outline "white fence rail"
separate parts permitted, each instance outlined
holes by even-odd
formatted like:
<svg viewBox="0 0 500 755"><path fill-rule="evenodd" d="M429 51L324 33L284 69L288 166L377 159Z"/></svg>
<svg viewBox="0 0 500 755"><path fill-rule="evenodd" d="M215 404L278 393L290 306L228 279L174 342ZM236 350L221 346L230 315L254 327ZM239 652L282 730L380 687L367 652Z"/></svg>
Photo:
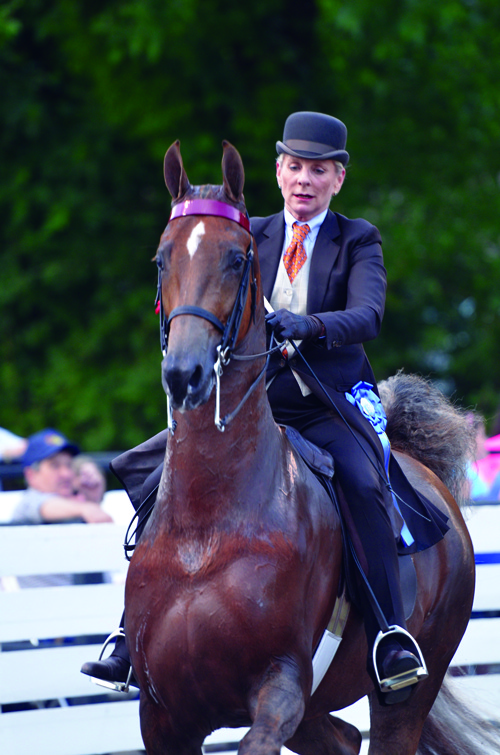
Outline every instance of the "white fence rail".
<svg viewBox="0 0 500 755"><path fill-rule="evenodd" d="M139 728L137 695L108 694L78 672L82 663L98 656L101 639L116 627L123 607L123 587L126 568L122 545L129 513L126 500L116 495L113 505L121 524L28 526L0 526L0 683L0 752L4 755L97 755L143 751ZM469 524L479 562L474 612L465 636L452 663L476 672L457 679L457 684L469 692L473 701L488 705L493 712L500 708L500 506L478 506L471 509ZM65 586L19 587L23 579L32 575L87 574L95 572L106 573L106 582ZM244 730L223 729L206 738L206 752L216 752L242 736ZM353 723L367 736L369 724L366 701L361 701L339 714Z"/></svg>

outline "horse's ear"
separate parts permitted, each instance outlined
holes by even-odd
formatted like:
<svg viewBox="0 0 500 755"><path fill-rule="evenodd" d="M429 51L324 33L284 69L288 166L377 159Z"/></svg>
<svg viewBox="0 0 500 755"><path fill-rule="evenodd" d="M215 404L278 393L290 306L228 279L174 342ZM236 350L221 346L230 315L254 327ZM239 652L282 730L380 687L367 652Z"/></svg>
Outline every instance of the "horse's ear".
<svg viewBox="0 0 500 755"><path fill-rule="evenodd" d="M190 187L190 184L186 173L184 169L180 149L180 141L176 140L169 148L165 154L164 163L164 176L166 185L171 195L174 200L179 199L184 196Z"/></svg>
<svg viewBox="0 0 500 755"><path fill-rule="evenodd" d="M235 201L243 201L244 172L243 163L239 153L234 146L227 141L225 139L222 143L223 149L222 168L224 189L229 198Z"/></svg>

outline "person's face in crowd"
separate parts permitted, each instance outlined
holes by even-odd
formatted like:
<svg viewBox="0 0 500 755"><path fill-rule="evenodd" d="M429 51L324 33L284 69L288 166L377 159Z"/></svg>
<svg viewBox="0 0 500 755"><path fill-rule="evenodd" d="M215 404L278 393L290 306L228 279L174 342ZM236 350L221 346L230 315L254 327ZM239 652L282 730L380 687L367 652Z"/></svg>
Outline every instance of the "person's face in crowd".
<svg viewBox="0 0 500 755"><path fill-rule="evenodd" d="M294 157L285 153L281 165L277 161L277 179L283 195L286 209L299 221L304 222L316 216L328 208L332 197L340 190L345 176L345 170L339 171L333 160L314 160Z"/></svg>
<svg viewBox="0 0 500 755"><path fill-rule="evenodd" d="M64 450L25 469L25 473L26 479L29 485L40 492L53 494L63 496L72 496L73 492L75 477L72 465L73 459L72 455Z"/></svg>
<svg viewBox="0 0 500 755"><path fill-rule="evenodd" d="M105 479L96 464L92 461L86 461L80 465L77 465L77 470L75 482L75 486L76 492L84 496L85 500L99 503L102 501L105 491L106 484Z"/></svg>

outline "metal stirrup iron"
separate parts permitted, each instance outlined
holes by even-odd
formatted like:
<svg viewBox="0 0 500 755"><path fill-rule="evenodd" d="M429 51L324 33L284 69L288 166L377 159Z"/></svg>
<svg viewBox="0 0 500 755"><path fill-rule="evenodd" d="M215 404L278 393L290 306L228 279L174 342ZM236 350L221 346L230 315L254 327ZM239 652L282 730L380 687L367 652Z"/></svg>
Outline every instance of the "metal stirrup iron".
<svg viewBox="0 0 500 755"><path fill-rule="evenodd" d="M415 684L424 679L428 676L428 672L424 658L416 641L408 631L397 625L391 625L386 632L379 631L373 646L373 655L372 657L374 670L379 687L382 692L390 692L402 689L408 686ZM418 659L420 666L397 675L385 679L381 679L376 660L377 652L380 642L384 639L392 636L396 639L402 635L408 640L412 647L412 651Z"/></svg>
<svg viewBox="0 0 500 755"><path fill-rule="evenodd" d="M91 676L90 678L92 682L102 687L120 692L127 693L130 688L130 682L133 672L131 664L129 670L129 671L125 682L113 681L108 681ZM122 627L119 627L118 629L111 633L105 641L101 649L98 661L102 660L105 651L110 642L120 637L125 638L125 633Z"/></svg>

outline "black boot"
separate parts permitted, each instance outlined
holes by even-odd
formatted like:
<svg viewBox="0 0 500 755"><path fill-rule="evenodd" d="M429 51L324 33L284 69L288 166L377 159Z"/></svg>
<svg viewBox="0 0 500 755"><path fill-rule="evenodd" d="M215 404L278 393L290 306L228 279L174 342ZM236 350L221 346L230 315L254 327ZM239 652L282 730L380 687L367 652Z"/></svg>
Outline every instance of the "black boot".
<svg viewBox="0 0 500 755"><path fill-rule="evenodd" d="M139 687L131 670L130 657L126 645L125 638L122 628L111 635L106 641L101 652L101 656L107 645L111 641L116 637L115 648L109 657L103 660L93 661L84 663L80 672L93 678L97 683L110 688L126 692L130 685Z"/></svg>
<svg viewBox="0 0 500 755"><path fill-rule="evenodd" d="M392 626L386 635L380 633L375 642L373 653L373 663L376 667L375 672L378 684L378 697L383 704L389 705L405 701L409 698L416 684L428 676L427 669L421 652L416 642L407 631L400 627Z"/></svg>

